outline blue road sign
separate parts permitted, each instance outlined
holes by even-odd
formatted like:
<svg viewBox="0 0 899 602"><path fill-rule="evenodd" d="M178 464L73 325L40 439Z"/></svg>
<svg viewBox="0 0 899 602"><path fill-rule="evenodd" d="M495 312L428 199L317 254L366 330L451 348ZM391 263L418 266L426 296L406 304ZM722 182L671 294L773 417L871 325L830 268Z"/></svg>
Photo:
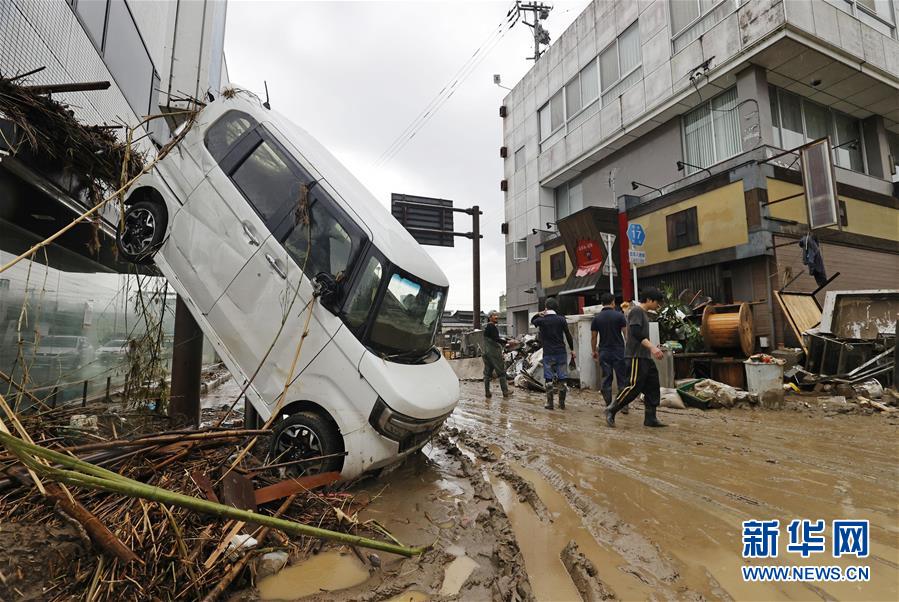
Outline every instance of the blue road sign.
<svg viewBox="0 0 899 602"><path fill-rule="evenodd" d="M628 227L627 232L630 243L635 246L641 246L645 241L646 235L642 225L635 223L631 223Z"/></svg>

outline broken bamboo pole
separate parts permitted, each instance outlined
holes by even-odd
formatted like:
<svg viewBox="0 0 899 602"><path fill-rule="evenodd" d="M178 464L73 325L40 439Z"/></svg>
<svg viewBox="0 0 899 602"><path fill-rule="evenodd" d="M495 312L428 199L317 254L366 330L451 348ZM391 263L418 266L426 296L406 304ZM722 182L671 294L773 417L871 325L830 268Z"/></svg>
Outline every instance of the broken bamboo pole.
<svg viewBox="0 0 899 602"><path fill-rule="evenodd" d="M25 464L46 478L75 486L117 493L127 496L174 505L205 514L267 526L294 535L309 536L396 554L408 557L419 555L426 551L427 547L409 547L316 527L215 503L145 484L58 452L32 444L0 431L0 441ZM60 469L40 463L37 458L67 467Z"/></svg>

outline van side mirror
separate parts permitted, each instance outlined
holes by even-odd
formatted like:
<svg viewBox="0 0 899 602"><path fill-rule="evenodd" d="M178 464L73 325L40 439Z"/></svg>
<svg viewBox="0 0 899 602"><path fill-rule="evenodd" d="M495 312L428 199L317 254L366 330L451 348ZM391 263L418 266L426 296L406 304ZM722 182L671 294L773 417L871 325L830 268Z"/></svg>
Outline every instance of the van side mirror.
<svg viewBox="0 0 899 602"><path fill-rule="evenodd" d="M327 272L320 272L314 278L312 282L313 286L313 295L320 298L321 305L333 313L336 313L336 303L338 302L340 290L340 284L335 276Z"/></svg>

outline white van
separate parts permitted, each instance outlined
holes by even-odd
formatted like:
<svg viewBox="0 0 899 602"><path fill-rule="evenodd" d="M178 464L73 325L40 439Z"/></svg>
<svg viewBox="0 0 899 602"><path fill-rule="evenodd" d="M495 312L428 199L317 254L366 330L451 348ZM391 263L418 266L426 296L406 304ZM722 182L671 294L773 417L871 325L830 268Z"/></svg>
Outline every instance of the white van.
<svg viewBox="0 0 899 602"><path fill-rule="evenodd" d="M422 447L455 408L459 394L458 379L433 342L449 288L442 270L375 197L311 136L249 95L241 93L209 103L179 145L129 189L117 246L130 262L154 262L182 298L238 382L252 382L246 394L263 421L271 417L288 377L313 294L313 279L327 290L313 306L311 322L272 440L272 452L279 462L323 456L329 459L297 466L293 474L340 470L345 479L389 464Z"/></svg>

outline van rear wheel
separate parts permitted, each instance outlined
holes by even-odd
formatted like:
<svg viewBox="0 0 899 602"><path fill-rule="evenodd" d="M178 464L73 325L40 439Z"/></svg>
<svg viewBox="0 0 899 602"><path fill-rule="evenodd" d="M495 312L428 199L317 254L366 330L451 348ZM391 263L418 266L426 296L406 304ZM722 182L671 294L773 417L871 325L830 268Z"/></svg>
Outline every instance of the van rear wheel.
<svg viewBox="0 0 899 602"><path fill-rule="evenodd" d="M159 203L153 201L143 200L130 205L126 208L122 222L117 230L117 245L119 253L129 262L139 264L146 264L151 262L153 256L158 249L162 242L166 227L166 213Z"/></svg>
<svg viewBox="0 0 899 602"><path fill-rule="evenodd" d="M285 467L284 471L288 476L295 477L340 470L343 462L341 437L339 431L331 422L314 412L304 411L292 415L279 423L273 431L270 449L270 461L277 464L317 458L321 459L295 463Z"/></svg>

